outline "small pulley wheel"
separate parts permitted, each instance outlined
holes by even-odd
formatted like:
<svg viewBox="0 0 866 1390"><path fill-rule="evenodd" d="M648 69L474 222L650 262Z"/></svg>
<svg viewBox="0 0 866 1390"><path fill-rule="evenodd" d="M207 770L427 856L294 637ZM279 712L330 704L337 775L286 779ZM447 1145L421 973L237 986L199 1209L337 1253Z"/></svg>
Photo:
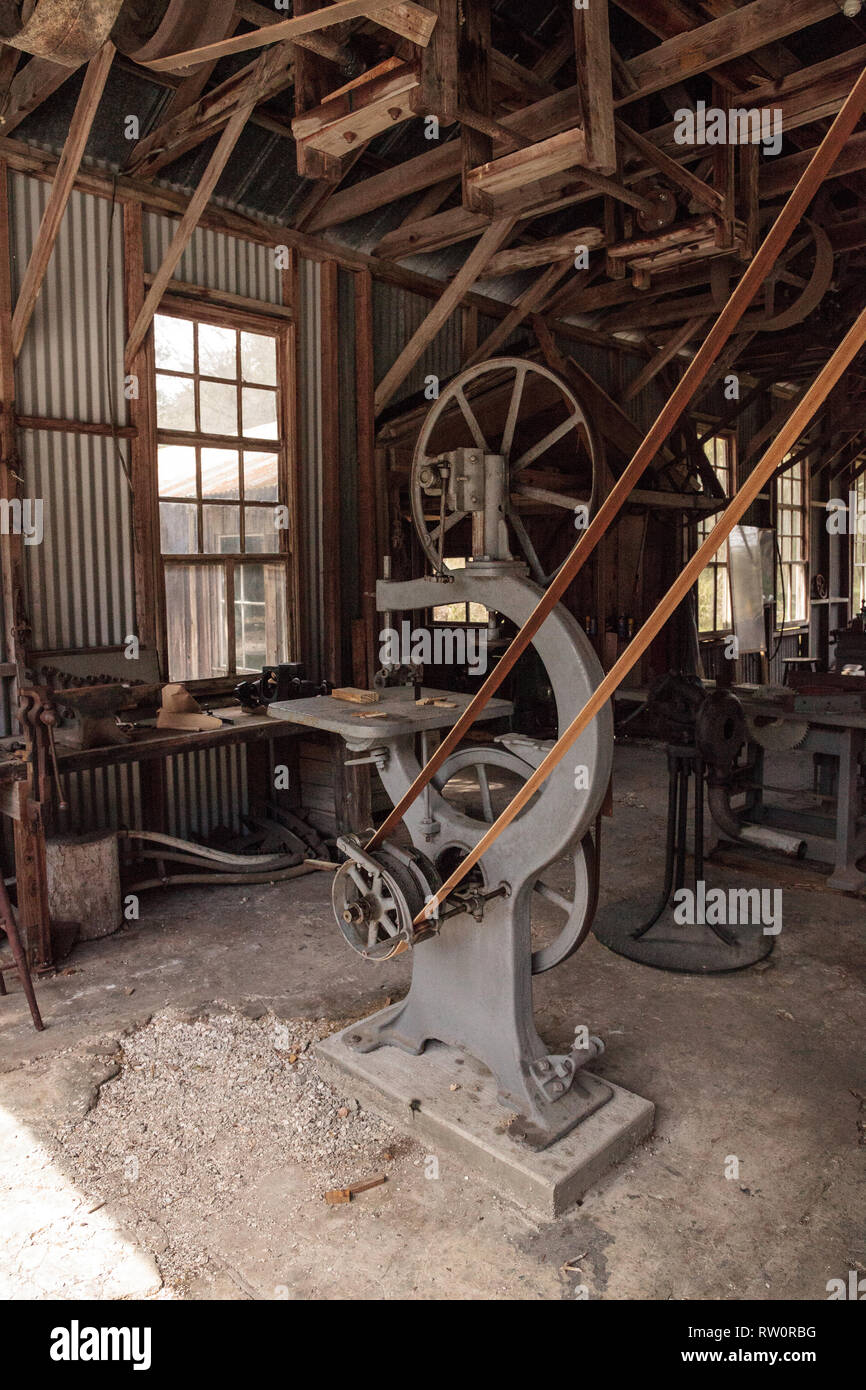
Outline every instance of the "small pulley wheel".
<svg viewBox="0 0 866 1390"><path fill-rule="evenodd" d="M332 903L338 927L349 946L365 959L379 962L391 959L436 932L435 923L419 932L412 924L442 881L432 865L416 851L407 853L392 846L368 854L353 837L343 837L337 846L349 856L334 876L332 891Z"/></svg>

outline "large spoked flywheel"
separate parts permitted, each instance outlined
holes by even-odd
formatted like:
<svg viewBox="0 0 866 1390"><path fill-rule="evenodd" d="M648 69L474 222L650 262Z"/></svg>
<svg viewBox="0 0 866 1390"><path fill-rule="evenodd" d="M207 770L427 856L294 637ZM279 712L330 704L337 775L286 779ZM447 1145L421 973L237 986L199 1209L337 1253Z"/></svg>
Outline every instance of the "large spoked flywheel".
<svg viewBox="0 0 866 1390"><path fill-rule="evenodd" d="M598 505L601 480L601 453L587 415L569 384L547 367L523 358L503 357L483 362L459 374L448 384L429 411L416 444L410 482L412 515L422 547L435 573L447 575L448 533L471 513L448 503L455 490L449 486L447 452L465 448L477 449L481 455L500 455L505 461L506 480L504 510L513 552L524 556L535 581L545 586L554 576L545 572L516 504L518 495L532 504L573 511L576 497L590 518ZM560 482L568 489L567 495L559 491Z"/></svg>

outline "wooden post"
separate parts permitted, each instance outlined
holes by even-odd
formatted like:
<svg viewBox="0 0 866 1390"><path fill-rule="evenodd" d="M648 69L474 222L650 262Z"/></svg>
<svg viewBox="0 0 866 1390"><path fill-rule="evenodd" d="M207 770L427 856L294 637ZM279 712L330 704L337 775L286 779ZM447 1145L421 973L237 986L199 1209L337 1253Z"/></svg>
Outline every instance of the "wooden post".
<svg viewBox="0 0 866 1390"><path fill-rule="evenodd" d="M590 0L585 8L573 8L574 39L577 79L581 94L584 133L587 146L587 165L605 175L616 173L617 166L613 103L609 22L607 0Z"/></svg>
<svg viewBox="0 0 866 1390"><path fill-rule="evenodd" d="M321 264L321 347L322 439L322 553L324 621L323 642L323 676L339 684L342 678L341 645L341 555L344 542L340 529L341 498L340 469L338 319L338 267L336 261L326 261Z"/></svg>
<svg viewBox="0 0 866 1390"><path fill-rule="evenodd" d="M130 466L133 496L133 532L137 635L143 645L165 653L165 607L161 568L158 562L159 537L154 346L148 335L128 370L136 381L130 404L130 419L136 431L130 442ZM137 321L145 299L145 278L142 207L140 203L125 203L123 209L124 265L127 329Z"/></svg>
<svg viewBox="0 0 866 1390"><path fill-rule="evenodd" d="M376 613L375 590L379 567L380 544L377 521L375 469L375 418L373 408L374 379L373 344L373 282L369 271L354 275L355 303L355 350L358 490L359 572L364 649L364 686L371 684L375 668Z"/></svg>

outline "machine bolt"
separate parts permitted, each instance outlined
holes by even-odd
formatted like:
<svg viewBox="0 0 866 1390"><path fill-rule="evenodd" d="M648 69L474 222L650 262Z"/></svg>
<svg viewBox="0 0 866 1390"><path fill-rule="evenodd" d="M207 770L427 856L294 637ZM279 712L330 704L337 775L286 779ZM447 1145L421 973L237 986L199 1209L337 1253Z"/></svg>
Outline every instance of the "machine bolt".
<svg viewBox="0 0 866 1390"><path fill-rule="evenodd" d="M543 1059L539 1061L538 1066L539 1071L543 1073L547 1073L550 1069L550 1063L547 1059Z"/></svg>
<svg viewBox="0 0 866 1390"><path fill-rule="evenodd" d="M361 1043L362 1039L361 1035L357 1033L352 1033L354 1034L348 1035L347 1041L352 1045L356 1045Z"/></svg>
<svg viewBox="0 0 866 1390"><path fill-rule="evenodd" d="M563 1082L557 1081L552 1084L551 1089L552 1093L556 1095L561 1095L564 1090Z"/></svg>

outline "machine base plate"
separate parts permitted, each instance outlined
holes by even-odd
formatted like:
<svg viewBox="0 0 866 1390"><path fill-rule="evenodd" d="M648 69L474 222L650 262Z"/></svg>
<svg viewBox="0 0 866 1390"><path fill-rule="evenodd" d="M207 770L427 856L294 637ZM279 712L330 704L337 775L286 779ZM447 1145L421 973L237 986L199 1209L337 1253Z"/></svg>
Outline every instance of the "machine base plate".
<svg viewBox="0 0 866 1390"><path fill-rule="evenodd" d="M317 1045L316 1050L321 1075L344 1094L348 1093L426 1145L439 1159L441 1176L462 1180L467 1167L501 1195L549 1220L563 1213L653 1131L654 1104L608 1082L602 1083L614 1096L564 1137L539 1152L528 1147L507 1133L513 1115L498 1102L496 1081L476 1059L440 1043L430 1043L421 1055L411 1055L393 1046L362 1053L347 1044L345 1035L357 1032L357 1023ZM585 1071L584 1080L591 1085L597 1079Z"/></svg>

